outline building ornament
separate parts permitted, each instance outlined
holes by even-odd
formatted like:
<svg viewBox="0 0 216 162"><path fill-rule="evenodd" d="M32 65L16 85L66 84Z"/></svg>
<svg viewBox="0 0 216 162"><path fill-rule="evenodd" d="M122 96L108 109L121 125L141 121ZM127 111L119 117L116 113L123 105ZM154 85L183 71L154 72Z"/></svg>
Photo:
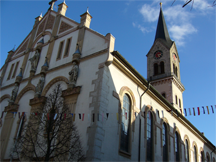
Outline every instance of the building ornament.
<svg viewBox="0 0 216 162"><path fill-rule="evenodd" d="M45 80L45 75L43 72L41 75L41 78L40 78L38 83L35 89L35 97L40 97L44 86Z"/></svg>
<svg viewBox="0 0 216 162"><path fill-rule="evenodd" d="M78 76L79 68L76 62L73 62L73 65L71 71L69 73L70 77L69 75L69 87L74 87L76 83Z"/></svg>
<svg viewBox="0 0 216 162"><path fill-rule="evenodd" d="M39 50L36 50L35 53L35 55L31 58L28 60L31 61L31 71L34 71L35 72L37 68L38 63L40 55L40 54Z"/></svg>
<svg viewBox="0 0 216 162"><path fill-rule="evenodd" d="M13 90L12 89L12 93L10 99L8 101L10 106L11 105L15 102L15 100L17 95L18 89L19 88L18 83L15 83L15 86Z"/></svg>

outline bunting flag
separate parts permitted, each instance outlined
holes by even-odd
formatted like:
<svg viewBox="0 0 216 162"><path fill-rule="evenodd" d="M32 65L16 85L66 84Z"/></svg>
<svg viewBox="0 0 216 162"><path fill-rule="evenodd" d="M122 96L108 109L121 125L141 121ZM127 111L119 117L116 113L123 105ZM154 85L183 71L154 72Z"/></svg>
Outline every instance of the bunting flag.
<svg viewBox="0 0 216 162"><path fill-rule="evenodd" d="M185 112L185 116L187 116L187 113L186 108L184 108Z"/></svg>
<svg viewBox="0 0 216 162"><path fill-rule="evenodd" d="M205 114L205 110L204 106L202 106L203 110L203 114Z"/></svg>
<svg viewBox="0 0 216 162"><path fill-rule="evenodd" d="M180 109L181 113L182 115L182 109Z"/></svg>
<svg viewBox="0 0 216 162"><path fill-rule="evenodd" d="M207 106L207 111L209 115L209 109L207 105L206 108Z"/></svg>
<svg viewBox="0 0 216 162"><path fill-rule="evenodd" d="M81 114L79 112L79 119L81 119Z"/></svg>
<svg viewBox="0 0 216 162"><path fill-rule="evenodd" d="M194 117L195 115L195 109L193 107Z"/></svg>
<svg viewBox="0 0 216 162"><path fill-rule="evenodd" d="M91 115L93 115L92 119L94 123L94 113Z"/></svg>
<svg viewBox="0 0 216 162"><path fill-rule="evenodd" d="M47 118L49 121L49 113L47 113Z"/></svg>
<svg viewBox="0 0 216 162"><path fill-rule="evenodd" d="M212 111L213 114L214 112L213 105L211 105Z"/></svg>
<svg viewBox="0 0 216 162"><path fill-rule="evenodd" d="M84 121L84 112L82 116L82 121Z"/></svg>
<svg viewBox="0 0 216 162"><path fill-rule="evenodd" d="M72 117L73 119L73 113L69 113Z"/></svg>
<svg viewBox="0 0 216 162"><path fill-rule="evenodd" d="M15 118L17 113L18 112L12 112L13 114L13 118Z"/></svg>
<svg viewBox="0 0 216 162"><path fill-rule="evenodd" d="M2 119L4 115L4 111L2 111L1 117Z"/></svg>
<svg viewBox="0 0 216 162"><path fill-rule="evenodd" d="M118 113L116 113L116 116L118 122Z"/></svg>
<svg viewBox="0 0 216 162"><path fill-rule="evenodd" d="M35 115L37 116L38 114L36 111Z"/></svg>
<svg viewBox="0 0 216 162"><path fill-rule="evenodd" d="M125 112L125 118L127 121L127 112Z"/></svg>
<svg viewBox="0 0 216 162"><path fill-rule="evenodd" d="M191 111L189 107L188 110L189 108L189 113L191 116Z"/></svg>
<svg viewBox="0 0 216 162"><path fill-rule="evenodd" d="M200 111L198 106L197 108L198 112L198 115L200 115Z"/></svg>
<svg viewBox="0 0 216 162"><path fill-rule="evenodd" d="M108 120L109 113L106 113L107 118Z"/></svg>

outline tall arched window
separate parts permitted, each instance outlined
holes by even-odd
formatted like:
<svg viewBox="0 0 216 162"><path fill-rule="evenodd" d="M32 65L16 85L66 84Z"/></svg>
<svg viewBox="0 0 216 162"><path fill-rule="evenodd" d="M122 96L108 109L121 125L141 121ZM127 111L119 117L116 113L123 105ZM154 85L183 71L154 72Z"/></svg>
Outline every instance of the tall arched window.
<svg viewBox="0 0 216 162"><path fill-rule="evenodd" d="M210 162L210 158L208 154L207 155L207 159L206 157L207 161L208 162Z"/></svg>
<svg viewBox="0 0 216 162"><path fill-rule="evenodd" d="M204 162L204 153L205 152L201 151L201 162Z"/></svg>
<svg viewBox="0 0 216 162"><path fill-rule="evenodd" d="M148 111L147 116L147 161L152 161L153 159L153 128L152 130L153 124L152 115L150 111Z"/></svg>
<svg viewBox="0 0 216 162"><path fill-rule="evenodd" d="M163 142L163 161L165 161L163 162L168 161L168 150L167 135L167 128L165 123L163 123L163 134L162 138Z"/></svg>
<svg viewBox="0 0 216 162"><path fill-rule="evenodd" d="M185 161L188 162L189 162L189 153L188 142L189 141L185 140Z"/></svg>
<svg viewBox="0 0 216 162"><path fill-rule="evenodd" d="M197 162L197 157L196 146L194 146L194 162Z"/></svg>
<svg viewBox="0 0 216 162"><path fill-rule="evenodd" d="M165 72L164 67L164 62L160 62L161 75L162 74Z"/></svg>
<svg viewBox="0 0 216 162"><path fill-rule="evenodd" d="M173 72L175 75L175 64L173 64Z"/></svg>
<svg viewBox="0 0 216 162"><path fill-rule="evenodd" d="M129 148L130 142L129 143L130 137L130 118L131 110L130 112L131 108L131 103L128 95L125 94L123 98L123 104L122 115L121 132L120 149L121 150L125 152L129 152Z"/></svg>
<svg viewBox="0 0 216 162"><path fill-rule="evenodd" d="M177 132L175 134L175 149L176 161L180 161L180 157L179 146L179 136Z"/></svg>
<svg viewBox="0 0 216 162"><path fill-rule="evenodd" d="M178 68L176 66L175 73L178 78Z"/></svg>
<svg viewBox="0 0 216 162"><path fill-rule="evenodd" d="M154 65L154 75L158 75L158 64L156 62Z"/></svg>

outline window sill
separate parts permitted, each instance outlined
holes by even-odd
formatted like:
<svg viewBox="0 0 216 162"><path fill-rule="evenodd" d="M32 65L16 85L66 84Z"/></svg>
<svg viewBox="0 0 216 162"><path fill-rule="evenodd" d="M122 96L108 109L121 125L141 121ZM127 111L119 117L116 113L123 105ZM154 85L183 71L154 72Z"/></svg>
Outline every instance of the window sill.
<svg viewBox="0 0 216 162"><path fill-rule="evenodd" d="M119 155L123 156L127 158L131 158L131 154L127 152L120 150L119 151Z"/></svg>

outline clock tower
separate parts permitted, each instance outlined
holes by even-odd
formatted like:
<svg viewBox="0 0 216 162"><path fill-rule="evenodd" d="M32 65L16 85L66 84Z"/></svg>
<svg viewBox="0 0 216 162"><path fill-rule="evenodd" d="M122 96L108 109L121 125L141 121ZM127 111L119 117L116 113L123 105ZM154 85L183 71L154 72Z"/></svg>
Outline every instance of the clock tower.
<svg viewBox="0 0 216 162"><path fill-rule="evenodd" d="M147 80L151 82L151 86L152 84L156 90L163 96L178 110L183 113L183 98L182 94L185 89L182 83L181 84L180 71L180 60L178 52L174 41L171 40L169 35L164 17L162 9L162 5L160 2L160 11L158 21L155 38L154 42L151 48L146 56L147 56Z"/></svg>

